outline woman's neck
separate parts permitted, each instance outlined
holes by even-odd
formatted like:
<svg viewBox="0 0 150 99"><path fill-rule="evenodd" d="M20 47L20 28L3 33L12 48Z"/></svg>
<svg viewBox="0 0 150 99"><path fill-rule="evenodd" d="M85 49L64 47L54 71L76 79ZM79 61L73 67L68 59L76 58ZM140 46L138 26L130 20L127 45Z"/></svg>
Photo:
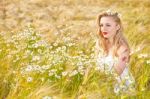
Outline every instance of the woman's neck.
<svg viewBox="0 0 150 99"><path fill-rule="evenodd" d="M114 48L113 44L109 43L108 43L107 47L108 45L108 55L113 55L113 46Z"/></svg>
<svg viewBox="0 0 150 99"><path fill-rule="evenodd" d="M109 45L112 46L114 41L113 38L114 37L108 39L108 41Z"/></svg>

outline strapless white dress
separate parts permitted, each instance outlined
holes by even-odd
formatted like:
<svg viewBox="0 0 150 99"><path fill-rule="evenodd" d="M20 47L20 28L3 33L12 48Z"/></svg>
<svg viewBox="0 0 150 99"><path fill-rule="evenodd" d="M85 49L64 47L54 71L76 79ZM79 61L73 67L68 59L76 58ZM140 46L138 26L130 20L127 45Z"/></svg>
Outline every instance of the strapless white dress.
<svg viewBox="0 0 150 99"><path fill-rule="evenodd" d="M117 94L126 92L130 92L130 90L134 90L135 86L134 88L135 81L133 77L129 71L129 67L127 63L126 66L124 70L120 76L116 74L114 69L113 67L116 63L117 65L118 59L116 56L114 59L112 55L105 56L105 57L99 54L97 60L97 67L98 67L100 71L105 73L107 74L114 75L116 76L114 76L117 81L117 82L114 86L114 92Z"/></svg>

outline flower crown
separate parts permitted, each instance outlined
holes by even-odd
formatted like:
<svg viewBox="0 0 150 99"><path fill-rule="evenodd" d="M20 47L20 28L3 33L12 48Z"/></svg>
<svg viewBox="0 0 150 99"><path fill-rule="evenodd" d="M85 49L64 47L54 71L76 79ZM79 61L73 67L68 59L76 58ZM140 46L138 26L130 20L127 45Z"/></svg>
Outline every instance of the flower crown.
<svg viewBox="0 0 150 99"><path fill-rule="evenodd" d="M120 18L121 18L121 14L115 11L111 11L110 9L104 12L107 13L109 15L115 15L119 17Z"/></svg>

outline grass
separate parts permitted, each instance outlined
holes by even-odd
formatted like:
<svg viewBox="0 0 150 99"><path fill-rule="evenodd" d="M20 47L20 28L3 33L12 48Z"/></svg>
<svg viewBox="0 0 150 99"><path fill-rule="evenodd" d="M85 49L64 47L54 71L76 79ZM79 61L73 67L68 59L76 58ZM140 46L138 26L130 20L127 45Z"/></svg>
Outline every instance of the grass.
<svg viewBox="0 0 150 99"><path fill-rule="evenodd" d="M64 0L66 1L58 0L53 1L51 0L38 0L36 1L32 0L28 1L24 0L4 0L0 2L1 6L0 15L1 24L0 25L0 69L0 98L13 99L66 99L92 99L90 98L99 99L103 98L126 99L147 99L150 95L150 66L149 49L150 51L149 42L150 38L149 33L150 29L149 27L150 18L149 9L150 2L147 0L142 1L140 0L133 1L129 0L123 1L117 0L110 0L106 1L102 0ZM136 95L125 94L115 95L113 92L113 83L115 83L114 78L105 74L99 72L95 66L94 53L96 26L96 18L97 14L104 10L108 10L108 7L121 13L124 29L124 34L128 40L132 52L131 54L130 69L136 81Z"/></svg>

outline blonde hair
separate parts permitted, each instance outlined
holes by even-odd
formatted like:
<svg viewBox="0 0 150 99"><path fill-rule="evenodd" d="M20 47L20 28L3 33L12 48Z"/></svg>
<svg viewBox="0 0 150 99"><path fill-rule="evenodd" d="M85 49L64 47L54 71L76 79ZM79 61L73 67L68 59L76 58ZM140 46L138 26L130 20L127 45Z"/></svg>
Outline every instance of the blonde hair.
<svg viewBox="0 0 150 99"><path fill-rule="evenodd" d="M130 49L128 43L126 39L123 35L123 29L121 21L119 16L117 12L104 12L100 14L99 14L97 18L98 30L98 32L97 32L99 44L102 48L104 52L104 54L108 55L108 49L106 45L107 45L108 41L108 39L103 37L102 32L101 34L100 21L102 17L111 17L119 26L120 24L120 28L117 32L113 39L114 42L113 43L114 47L113 52L113 56L118 56L117 52L120 46L122 45L126 45L128 49L127 49L130 53Z"/></svg>

